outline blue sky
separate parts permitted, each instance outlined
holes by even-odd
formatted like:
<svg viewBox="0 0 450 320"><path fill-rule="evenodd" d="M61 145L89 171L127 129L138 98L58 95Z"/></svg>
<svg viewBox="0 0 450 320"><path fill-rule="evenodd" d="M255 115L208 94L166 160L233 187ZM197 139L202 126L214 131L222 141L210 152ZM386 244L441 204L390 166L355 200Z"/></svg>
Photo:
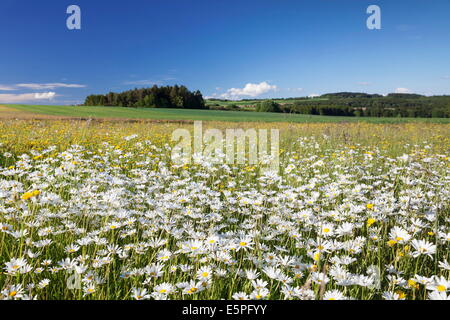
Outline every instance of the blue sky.
<svg viewBox="0 0 450 320"><path fill-rule="evenodd" d="M69 104L81 103L87 94L120 91L143 86L182 84L193 90L199 89L206 96L236 98L305 96L341 91L352 91L387 94L394 91L427 94L450 94L450 1L446 0L252 0L134 0L125 1L87 0L44 0L40 1L2 0L0 6L0 103ZM370 30L366 27L367 7L375 3L381 8L382 30ZM81 30L68 30L66 26L66 8L73 3L81 8Z"/></svg>

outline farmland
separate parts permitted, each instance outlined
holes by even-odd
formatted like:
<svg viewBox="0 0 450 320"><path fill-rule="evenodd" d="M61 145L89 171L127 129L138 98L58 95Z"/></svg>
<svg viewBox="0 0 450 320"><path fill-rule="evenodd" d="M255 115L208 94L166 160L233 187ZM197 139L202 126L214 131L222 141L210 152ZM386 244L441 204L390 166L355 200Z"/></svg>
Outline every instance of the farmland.
<svg viewBox="0 0 450 320"><path fill-rule="evenodd" d="M258 99L260 100L240 100L236 101L230 100L219 100L210 99L206 100L206 105L208 105L208 106L217 104L221 106L228 106L232 105L243 106L253 106L265 100ZM290 99L270 99L273 101L280 104L293 103L305 103L313 101L313 102L320 101L326 101L329 99L325 98L313 98L305 99L307 98L299 99L292 98Z"/></svg>
<svg viewBox="0 0 450 320"><path fill-rule="evenodd" d="M69 106L41 106L19 105L8 105L0 108L0 119L4 114L3 118L34 118L41 118L45 116L65 118L82 118L86 119L90 118L107 119L176 120L192 121L192 120L215 121L250 122L281 122L304 123L312 123L321 122L325 123L338 122L357 122L380 123L408 123L413 122L450 123L450 118L373 118L369 117L365 118L351 117L323 116L292 114L256 112L230 111L208 110L180 109L148 108L101 107Z"/></svg>
<svg viewBox="0 0 450 320"><path fill-rule="evenodd" d="M363 122L345 123L206 122L205 128L276 128L280 130L280 168L278 172L264 172L259 165L215 165L206 157L198 163L175 165L171 160L172 147L171 134L177 128L192 130L192 124L141 122L58 120L7 120L0 121L0 262L3 273L0 277L0 298L5 299L267 299L396 299L445 299L449 290L450 201L449 128L446 124L423 123L379 124ZM42 107L39 112L62 116L75 116L70 108ZM76 116L101 116L104 108L79 110ZM116 117L120 111L107 113L107 117ZM166 115L165 110L148 110Z"/></svg>

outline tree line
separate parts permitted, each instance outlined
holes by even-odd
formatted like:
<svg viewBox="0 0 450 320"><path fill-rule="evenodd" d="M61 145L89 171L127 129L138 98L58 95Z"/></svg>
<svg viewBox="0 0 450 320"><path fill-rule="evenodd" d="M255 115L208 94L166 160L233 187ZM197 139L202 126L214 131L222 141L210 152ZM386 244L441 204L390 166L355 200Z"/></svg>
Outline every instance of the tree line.
<svg viewBox="0 0 450 320"><path fill-rule="evenodd" d="M275 99L267 100L253 101L254 109L250 106L243 107L235 105L231 105L221 108L225 110L253 110L257 112L275 112L317 115L368 117L409 117L432 118L450 118L450 96L426 96L415 94L407 94L393 93L386 95L346 92L338 93L328 93L316 98L296 98L276 99L282 103L276 103ZM111 92L107 94L91 95L86 98L84 105L89 106L113 106L128 107L163 108L209 109L200 91L191 92L184 86L163 86L159 87L155 85L150 88L135 89L117 93ZM213 104L210 109L217 109Z"/></svg>
<svg viewBox="0 0 450 320"><path fill-rule="evenodd" d="M88 96L85 100L84 105L89 106L108 106L131 107L154 108L175 108L198 109L207 109L202 95L200 91L191 92L184 86L180 86L176 85L172 86L162 86L160 87L156 86L149 88L134 89L118 93L111 92L105 95L100 94Z"/></svg>
<svg viewBox="0 0 450 320"><path fill-rule="evenodd" d="M372 95L361 93L335 93L322 95L317 101L313 99L288 103L278 104L273 101L271 103L265 102L258 103L256 106L256 111L265 112L276 112L318 115L343 116L372 117L409 117L432 118L450 118L450 96L436 96L430 97L413 94L390 94L386 96L378 95Z"/></svg>

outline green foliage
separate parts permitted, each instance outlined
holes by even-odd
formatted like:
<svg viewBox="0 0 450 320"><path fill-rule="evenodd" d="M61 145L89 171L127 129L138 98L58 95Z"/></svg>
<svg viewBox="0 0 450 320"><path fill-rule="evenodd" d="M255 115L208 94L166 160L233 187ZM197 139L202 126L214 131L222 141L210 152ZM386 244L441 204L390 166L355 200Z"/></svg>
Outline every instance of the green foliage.
<svg viewBox="0 0 450 320"><path fill-rule="evenodd" d="M332 98L330 99L337 98L376 98L383 97L382 95L376 94L357 93L349 92L341 92L337 93L331 93L325 94L320 97L325 98Z"/></svg>
<svg viewBox="0 0 450 320"><path fill-rule="evenodd" d="M258 112L281 112L280 105L277 103L271 100L266 100L268 101L264 101L258 104L257 103L256 110Z"/></svg>
<svg viewBox="0 0 450 320"><path fill-rule="evenodd" d="M115 93L111 92L105 95L91 95L86 98L84 105L89 106L109 106L132 107L159 108L175 108L198 109L206 109L205 103L202 95L199 91L191 92L184 86L171 86L159 87L155 85L151 88L134 89L120 93Z"/></svg>
<svg viewBox="0 0 450 320"><path fill-rule="evenodd" d="M317 115L371 117L400 117L437 118L450 118L450 96L438 96L428 97L415 94L390 94L386 96L376 95L372 95L361 93L344 93L327 94L320 97L328 99L324 100L297 101L291 104L286 104L282 106L282 111L286 113L295 113Z"/></svg>

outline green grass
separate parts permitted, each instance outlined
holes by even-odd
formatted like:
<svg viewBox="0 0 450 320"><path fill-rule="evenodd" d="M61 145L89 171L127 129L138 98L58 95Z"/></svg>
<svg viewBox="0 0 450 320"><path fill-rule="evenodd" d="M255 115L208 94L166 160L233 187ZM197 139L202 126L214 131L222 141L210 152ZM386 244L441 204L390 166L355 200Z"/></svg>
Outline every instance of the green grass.
<svg viewBox="0 0 450 320"><path fill-rule="evenodd" d="M232 105L243 106L254 105L263 101L265 100L244 100L232 101L210 100L206 100L206 105L213 105L228 106ZM306 102L317 101L321 101L328 100L328 98L314 98L312 99L289 99L291 100L283 99L270 99L273 101L277 103L283 104L288 103L288 104L301 102L300 103Z"/></svg>
<svg viewBox="0 0 450 320"><path fill-rule="evenodd" d="M236 111L202 110L176 109L159 109L112 107L98 107L84 106L80 107L66 106L42 106L20 105L10 105L11 108L24 112L29 112L37 114L75 117L86 118L109 118L144 119L167 120L189 120L253 122L251 121L268 122L295 122L299 123L310 122L352 122L363 121L371 123L394 123L417 122L450 123L450 119L443 119L435 118L431 119L413 118L369 118L322 116L318 116L294 114L263 113Z"/></svg>

